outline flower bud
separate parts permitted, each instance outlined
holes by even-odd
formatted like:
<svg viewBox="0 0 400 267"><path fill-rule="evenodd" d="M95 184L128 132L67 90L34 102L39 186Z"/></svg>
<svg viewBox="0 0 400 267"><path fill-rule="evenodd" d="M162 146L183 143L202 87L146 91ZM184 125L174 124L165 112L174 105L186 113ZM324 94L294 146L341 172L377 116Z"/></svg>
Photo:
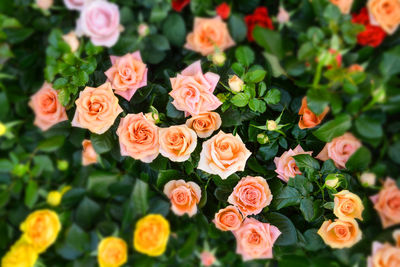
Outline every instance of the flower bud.
<svg viewBox="0 0 400 267"><path fill-rule="evenodd" d="M158 114L153 112L149 112L145 114L146 119L154 123L155 124L159 123L160 122Z"/></svg>
<svg viewBox="0 0 400 267"><path fill-rule="evenodd" d="M74 31L70 31L69 33L62 36L62 39L68 44L70 48L73 53L77 51L79 47L80 43L77 37L77 36Z"/></svg>
<svg viewBox="0 0 400 267"><path fill-rule="evenodd" d="M340 184L340 179L341 175L339 174L329 174L325 179L325 186L330 189L334 189L338 187Z"/></svg>
<svg viewBox="0 0 400 267"><path fill-rule="evenodd" d="M68 169L69 165L68 161L64 160L58 160L57 163L57 168L61 171L66 171Z"/></svg>
<svg viewBox="0 0 400 267"><path fill-rule="evenodd" d="M140 37L144 37L148 35L150 31L148 25L145 23L141 23L138 27L138 33Z"/></svg>
<svg viewBox="0 0 400 267"><path fill-rule="evenodd" d="M54 1L52 0L36 0L36 3L39 8L44 10L48 10L49 8L53 6Z"/></svg>
<svg viewBox="0 0 400 267"><path fill-rule="evenodd" d="M283 24L288 22L290 18L290 16L288 12L282 7L279 7L279 12L277 16L277 19L279 23Z"/></svg>
<svg viewBox="0 0 400 267"><path fill-rule="evenodd" d="M212 55L212 62L216 65L220 67L221 66L223 66L226 60L226 57L224 53L222 52L217 52Z"/></svg>
<svg viewBox="0 0 400 267"><path fill-rule="evenodd" d="M268 120L267 123L267 129L270 131L274 131L276 130L278 125L277 124L274 120Z"/></svg>
<svg viewBox="0 0 400 267"><path fill-rule="evenodd" d="M239 92L243 90L244 83L243 82L237 75L235 75L231 77L228 82L229 84L230 89L235 92Z"/></svg>
<svg viewBox="0 0 400 267"><path fill-rule="evenodd" d="M12 173L18 177L22 177L28 170L28 166L24 164L18 164L14 166Z"/></svg>
<svg viewBox="0 0 400 267"><path fill-rule="evenodd" d="M261 144L266 144L269 140L268 135L264 133L261 133L257 135L257 141Z"/></svg>
<svg viewBox="0 0 400 267"><path fill-rule="evenodd" d="M208 251L203 251L200 255L200 257L202 265L208 267L214 265L214 264L216 261L215 255L212 253Z"/></svg>
<svg viewBox="0 0 400 267"><path fill-rule="evenodd" d="M0 122L0 137L4 135L5 134L7 129L6 128L4 124Z"/></svg>
<svg viewBox="0 0 400 267"><path fill-rule="evenodd" d="M365 172L361 174L360 179L361 184L365 187L374 186L376 181L376 175L373 173L367 172Z"/></svg>
<svg viewBox="0 0 400 267"><path fill-rule="evenodd" d="M59 205L61 203L62 195L60 192L56 191L50 191L47 196L47 200L46 200L48 204L54 207Z"/></svg>

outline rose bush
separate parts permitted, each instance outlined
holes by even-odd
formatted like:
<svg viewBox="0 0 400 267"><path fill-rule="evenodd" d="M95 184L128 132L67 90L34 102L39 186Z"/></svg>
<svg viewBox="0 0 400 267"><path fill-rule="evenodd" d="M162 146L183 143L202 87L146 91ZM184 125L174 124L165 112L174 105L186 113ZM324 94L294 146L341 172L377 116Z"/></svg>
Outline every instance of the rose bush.
<svg viewBox="0 0 400 267"><path fill-rule="evenodd" d="M400 83L398 77L400 73L400 2L396 0L228 1L204 0L142 1L136 0L22 0L18 1L0 1L0 248L1 266L108 266L318 266L399 266L400 226Z"/></svg>

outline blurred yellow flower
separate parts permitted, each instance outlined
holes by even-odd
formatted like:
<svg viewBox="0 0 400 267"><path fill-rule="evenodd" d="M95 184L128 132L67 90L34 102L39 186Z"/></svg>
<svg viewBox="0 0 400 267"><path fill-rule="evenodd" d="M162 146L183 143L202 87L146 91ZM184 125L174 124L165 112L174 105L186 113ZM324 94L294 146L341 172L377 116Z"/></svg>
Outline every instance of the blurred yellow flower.
<svg viewBox="0 0 400 267"><path fill-rule="evenodd" d="M167 245L170 233L170 229L169 222L162 216L158 214L150 214L140 219L136 224L136 227L134 233L134 248L139 252L145 254L149 256L158 256L164 253Z"/></svg>
<svg viewBox="0 0 400 267"><path fill-rule="evenodd" d="M21 238L22 239L18 240L4 256L2 259L1 264L2 267L30 267L34 266L35 263L38 258L38 254L34 248L23 239Z"/></svg>
<svg viewBox="0 0 400 267"><path fill-rule="evenodd" d="M6 128L4 124L0 122L0 136L3 136L6 132Z"/></svg>
<svg viewBox="0 0 400 267"><path fill-rule="evenodd" d="M58 215L54 212L47 209L38 210L30 214L20 226L20 228L23 233L23 238L30 244L34 247L38 254L43 252L56 241L58 234L61 229L61 224Z"/></svg>
<svg viewBox="0 0 400 267"><path fill-rule="evenodd" d="M117 237L109 237L102 239L98 246L98 262L100 267L118 267L126 263L127 259L127 246L126 242L122 239Z"/></svg>
<svg viewBox="0 0 400 267"><path fill-rule="evenodd" d="M47 203L52 206L56 206L60 205L62 198L65 193L71 189L71 187L69 186L65 186L61 191L53 190L55 191L50 191L47 196Z"/></svg>

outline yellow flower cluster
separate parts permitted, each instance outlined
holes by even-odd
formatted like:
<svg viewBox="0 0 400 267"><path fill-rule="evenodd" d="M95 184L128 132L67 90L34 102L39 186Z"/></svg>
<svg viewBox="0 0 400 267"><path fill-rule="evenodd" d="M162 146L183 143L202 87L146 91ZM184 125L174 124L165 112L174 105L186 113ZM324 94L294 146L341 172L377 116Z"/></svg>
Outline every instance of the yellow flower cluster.
<svg viewBox="0 0 400 267"><path fill-rule="evenodd" d="M43 252L54 243L57 238L58 234L61 229L61 224L57 214L50 210L45 209L43 210L38 210L30 214L20 226L23 235L20 238L3 257L1 263L1 267L29 267L34 266L39 254Z"/></svg>

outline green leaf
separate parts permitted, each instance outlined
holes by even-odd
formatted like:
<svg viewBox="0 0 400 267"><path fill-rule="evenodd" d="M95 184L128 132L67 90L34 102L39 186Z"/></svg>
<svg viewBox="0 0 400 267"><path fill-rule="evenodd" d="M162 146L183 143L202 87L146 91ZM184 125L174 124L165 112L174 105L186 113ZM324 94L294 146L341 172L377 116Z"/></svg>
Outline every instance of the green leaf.
<svg viewBox="0 0 400 267"><path fill-rule="evenodd" d="M305 177L301 175L297 175L293 178L289 179L288 184L288 185L297 189L301 194L301 195L306 196L313 191L313 186L311 182Z"/></svg>
<svg viewBox="0 0 400 267"><path fill-rule="evenodd" d="M159 34L155 34L148 37L150 41L157 50L161 51L165 51L170 49L170 46L168 40L165 36Z"/></svg>
<svg viewBox="0 0 400 267"><path fill-rule="evenodd" d="M231 67L234 72L239 76L242 76L244 74L245 70L245 68L240 63L236 62L234 63L233 63Z"/></svg>
<svg viewBox="0 0 400 267"><path fill-rule="evenodd" d="M290 206L294 206L299 204L300 202L300 196L299 191L294 188L289 186L285 186L282 191L280 191L276 197L274 196L273 200L277 210Z"/></svg>
<svg viewBox="0 0 400 267"><path fill-rule="evenodd" d="M263 113L266 111L266 103L264 101L254 98L249 101L249 105L250 109L256 112Z"/></svg>
<svg viewBox="0 0 400 267"><path fill-rule="evenodd" d="M148 209L148 197L147 199L148 191L148 184L139 179L137 179L132 193L133 199L133 203L135 208L140 214L145 215Z"/></svg>
<svg viewBox="0 0 400 267"><path fill-rule="evenodd" d="M268 161L273 158L277 154L279 147L276 141L263 146L261 146L257 154L257 156L261 157L262 160L267 161Z"/></svg>
<svg viewBox="0 0 400 267"><path fill-rule="evenodd" d="M0 159L0 173L5 173L9 172L14 168L14 164L10 161L7 159Z"/></svg>
<svg viewBox="0 0 400 267"><path fill-rule="evenodd" d="M399 65L400 59L400 46L395 46L395 47L390 50L389 50L383 54L383 56L382 60L379 65L379 69L382 75L387 79L389 79L399 73L400 73L400 63Z"/></svg>
<svg viewBox="0 0 400 267"><path fill-rule="evenodd" d="M88 82L89 78L88 74L85 71L81 70L82 71L78 71L73 77L72 75L72 83L77 86L84 86Z"/></svg>
<svg viewBox="0 0 400 267"><path fill-rule="evenodd" d="M306 169L304 168L319 170L320 166L318 161L311 156L307 154L300 154L298 155L293 156L293 157L295 160L297 167L301 169Z"/></svg>
<svg viewBox="0 0 400 267"><path fill-rule="evenodd" d="M246 38L247 28L242 17L236 14L232 14L229 19L228 23L229 31L233 39L238 43L242 41Z"/></svg>
<svg viewBox="0 0 400 267"><path fill-rule="evenodd" d="M96 153L101 154L108 152L114 147L113 136L111 131L107 131L106 133L100 135L92 133L90 138L92 142L93 148L95 149Z"/></svg>
<svg viewBox="0 0 400 267"><path fill-rule="evenodd" d="M185 242L181 248L179 249L178 254L180 258L186 258L192 255L195 250L196 246L196 242L198 238L199 232L200 231L193 230L195 231L190 231L189 237L185 238L186 241Z"/></svg>
<svg viewBox="0 0 400 267"><path fill-rule="evenodd" d="M383 131L382 126L380 121L376 120L373 118L368 117L364 115L360 115L355 121L355 126L357 130L357 131L361 136L366 138L373 139L381 138L383 135Z"/></svg>
<svg viewBox="0 0 400 267"><path fill-rule="evenodd" d="M239 182L240 178L237 174L233 174L231 175L225 179L221 179L219 176L215 175L212 176L212 178L216 186L224 190L228 190L232 191L232 190L236 185Z"/></svg>
<svg viewBox="0 0 400 267"><path fill-rule="evenodd" d="M400 164L400 141L397 141L397 142L389 146L388 154L391 160L399 164Z"/></svg>
<svg viewBox="0 0 400 267"><path fill-rule="evenodd" d="M280 101L281 97L281 93L278 89L274 88L270 90L269 90L264 98L267 104L272 105L278 104Z"/></svg>
<svg viewBox="0 0 400 267"><path fill-rule="evenodd" d="M53 152L57 150L64 144L65 138L64 136L54 136L50 138L44 140L39 143L37 149L40 151L49 152Z"/></svg>
<svg viewBox="0 0 400 267"><path fill-rule="evenodd" d="M285 70L282 67L277 56L274 55L267 52L262 53L270 65L272 70L272 76L274 77L278 77L282 75L288 76Z"/></svg>
<svg viewBox="0 0 400 267"><path fill-rule="evenodd" d="M185 22L180 14L174 13L169 15L165 21L164 21L162 29L163 31L163 35L168 39L170 43L177 46L181 46L184 42L186 37L186 27Z"/></svg>
<svg viewBox="0 0 400 267"><path fill-rule="evenodd" d="M257 44L263 47L268 53L277 56L280 60L283 56L283 47L282 42L281 35L279 32L257 26L256 26L253 31L253 36Z"/></svg>
<svg viewBox="0 0 400 267"><path fill-rule="evenodd" d="M67 85L68 81L66 78L58 78L58 80L57 78L53 84L53 88L56 89L61 89Z"/></svg>
<svg viewBox="0 0 400 267"><path fill-rule="evenodd" d="M30 180L25 191L25 195L24 202L27 207L31 209L32 209L38 198L38 186L36 182L32 180Z"/></svg>
<svg viewBox="0 0 400 267"><path fill-rule="evenodd" d="M254 53L250 47L246 46L239 46L235 51L235 56L237 61L242 65L246 67L249 67L254 61L255 57Z"/></svg>
<svg viewBox="0 0 400 267"><path fill-rule="evenodd" d="M82 228L87 229L91 228L93 224L97 222L97 218L100 214L102 210L102 209L98 203L87 197L85 197L80 203L77 209L76 208L76 213L75 215L76 221Z"/></svg>
<svg viewBox="0 0 400 267"><path fill-rule="evenodd" d="M157 187L162 190L165 184L170 181L173 180L177 180L181 178L183 178L184 174L183 175L180 171L172 169L167 169L169 170L160 170L158 174L157 183Z"/></svg>
<svg viewBox="0 0 400 267"><path fill-rule="evenodd" d="M94 197L105 198L109 197L110 195L109 191L108 189L110 185L117 182L118 180L118 175L104 172L95 172L90 174L89 179L88 177L87 189Z"/></svg>
<svg viewBox="0 0 400 267"><path fill-rule="evenodd" d="M308 108L317 115L321 114L328 105L331 98L331 97L326 90L320 89L311 89L307 91L307 104Z"/></svg>
<svg viewBox="0 0 400 267"><path fill-rule="evenodd" d="M297 242L297 234L296 229L292 222L289 218L282 214L275 212L271 212L266 215L267 221L272 225L273 225L278 228L281 233L281 234L278 238L275 243L278 246L286 246L295 245Z"/></svg>
<svg viewBox="0 0 400 267"><path fill-rule="evenodd" d="M312 221L314 217L314 213L313 202L310 198L304 198L300 200L300 210L302 213L306 221L310 222Z"/></svg>
<svg viewBox="0 0 400 267"><path fill-rule="evenodd" d="M252 83L257 83L263 81L267 72L264 70L259 69L257 70L251 71L247 73L246 74L244 80L245 78L245 82Z"/></svg>
<svg viewBox="0 0 400 267"><path fill-rule="evenodd" d="M367 169L371 161L372 157L371 152L365 147L361 147L353 154L352 154L348 161L346 163L346 168L351 171L362 171Z"/></svg>
<svg viewBox="0 0 400 267"><path fill-rule="evenodd" d="M172 103L172 99L170 99L166 107L166 115L169 117L173 119L180 119L184 118L184 112L177 110L173 104Z"/></svg>
<svg viewBox="0 0 400 267"><path fill-rule="evenodd" d="M250 98L249 95L248 95L244 93L240 93L235 95L234 96L231 100L231 103L238 107L242 107L246 106L249 102Z"/></svg>
<svg viewBox="0 0 400 267"><path fill-rule="evenodd" d="M329 121L322 125L320 128L313 132L313 133L316 137L322 141L326 142L330 142L333 138L343 135L351 126L351 117L346 114L342 114L337 116L334 120Z"/></svg>
<svg viewBox="0 0 400 267"><path fill-rule="evenodd" d="M308 229L308 230L304 232L305 244L305 249L309 250L310 251L316 251L326 247L326 246L322 239L318 233L318 229L312 228L313 229Z"/></svg>

